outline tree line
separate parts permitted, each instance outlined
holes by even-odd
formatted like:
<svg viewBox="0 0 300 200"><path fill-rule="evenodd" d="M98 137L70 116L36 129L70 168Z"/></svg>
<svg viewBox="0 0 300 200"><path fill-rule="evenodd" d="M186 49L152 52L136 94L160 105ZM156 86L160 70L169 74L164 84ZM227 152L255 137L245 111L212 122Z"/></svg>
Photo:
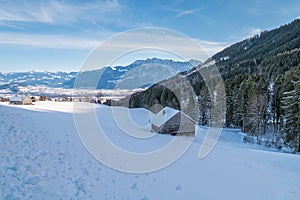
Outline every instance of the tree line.
<svg viewBox="0 0 300 200"><path fill-rule="evenodd" d="M300 151L300 71L299 67L294 67L284 73L279 75L273 80L267 80L260 74L242 75L226 80L226 101L227 105L226 120L226 127L232 127L241 128L243 132L247 133L251 136L255 136L258 142L268 132L273 134L272 145L277 146L279 148L283 147L278 143L281 139L287 145L294 148L298 151Z"/></svg>

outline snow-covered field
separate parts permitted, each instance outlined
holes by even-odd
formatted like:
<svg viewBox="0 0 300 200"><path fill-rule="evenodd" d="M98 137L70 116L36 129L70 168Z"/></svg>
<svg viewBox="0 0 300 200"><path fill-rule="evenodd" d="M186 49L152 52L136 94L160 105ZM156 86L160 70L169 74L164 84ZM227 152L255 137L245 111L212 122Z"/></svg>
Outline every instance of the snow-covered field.
<svg viewBox="0 0 300 200"><path fill-rule="evenodd" d="M98 199L102 200L111 199L153 199L157 200L180 199L200 199L211 200L220 199L267 200L300 199L300 156L298 155L267 151L249 146L242 143L242 137L237 130L224 130L217 145L205 159L199 160L198 153L207 128L199 128L197 137L192 145L182 157L170 166L158 171L142 174L135 174L120 172L105 166L88 153L78 136L73 119L73 103L41 102L31 106L14 106L4 103L0 103L0 199ZM114 122L109 108L101 105L96 105L96 113L98 120L104 122L111 135L109 136L111 140L124 148L134 151L144 148L140 151L155 150L173 137L164 135L158 135L146 141L147 145L139 145L139 141L132 141L118 129ZM142 124L146 124L149 116L145 109L133 109L129 111L133 119Z"/></svg>

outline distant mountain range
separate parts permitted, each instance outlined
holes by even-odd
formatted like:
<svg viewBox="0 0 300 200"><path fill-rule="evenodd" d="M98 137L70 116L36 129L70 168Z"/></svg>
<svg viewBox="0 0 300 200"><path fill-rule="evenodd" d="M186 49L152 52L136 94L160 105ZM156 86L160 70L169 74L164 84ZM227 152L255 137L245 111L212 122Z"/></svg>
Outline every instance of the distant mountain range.
<svg viewBox="0 0 300 200"><path fill-rule="evenodd" d="M106 67L98 70L88 71L78 73L77 81L75 78L64 84L68 88L72 88L76 80L76 87L85 88L91 88L104 89L126 89L143 88L148 87L158 82L169 78L180 72L182 72L190 70L196 66L202 63L195 60L191 60L188 62L184 62L176 61L165 59L151 58L153 59L138 60L127 66Z"/></svg>
<svg viewBox="0 0 300 200"><path fill-rule="evenodd" d="M27 72L19 72L1 73L0 71L0 92L5 90L5 93L9 94L10 93L16 93L20 91L19 87L36 86L45 86L53 88L63 88L65 87L65 83L69 81L74 78L77 74L77 72L58 72L38 71L31 71Z"/></svg>
<svg viewBox="0 0 300 200"><path fill-rule="evenodd" d="M82 72L58 72L38 71L20 72L0 73L0 93L5 90L6 94L19 92L19 87L34 86L43 86L51 88L64 88L69 89L73 88L77 75L79 75L79 85L85 88L90 88L96 84L97 89L112 89L117 88L126 89L130 89L148 87L160 81L168 78L176 74L176 73L186 71L191 69L195 66L202 63L193 59L189 62L182 62L165 59L151 58L152 59L138 60L129 65L125 66L105 67L101 69L97 70ZM144 77L148 77L147 81Z"/></svg>

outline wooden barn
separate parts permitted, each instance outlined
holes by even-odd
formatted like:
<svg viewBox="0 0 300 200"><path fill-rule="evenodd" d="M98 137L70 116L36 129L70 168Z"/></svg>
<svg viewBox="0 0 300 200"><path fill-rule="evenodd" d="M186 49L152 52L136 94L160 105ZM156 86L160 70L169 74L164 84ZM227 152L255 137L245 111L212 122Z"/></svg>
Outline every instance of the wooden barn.
<svg viewBox="0 0 300 200"><path fill-rule="evenodd" d="M179 135L190 136L195 136L195 125L197 124L194 120L184 113L180 111L166 107L159 112L160 113L155 114L151 114L151 125L152 131L163 134Z"/></svg>
<svg viewBox="0 0 300 200"><path fill-rule="evenodd" d="M32 100L31 98L27 96L21 95L19 96L17 95L10 98L10 104L17 105L32 105Z"/></svg>
<svg viewBox="0 0 300 200"><path fill-rule="evenodd" d="M0 102L9 102L9 98L7 97L0 97Z"/></svg>

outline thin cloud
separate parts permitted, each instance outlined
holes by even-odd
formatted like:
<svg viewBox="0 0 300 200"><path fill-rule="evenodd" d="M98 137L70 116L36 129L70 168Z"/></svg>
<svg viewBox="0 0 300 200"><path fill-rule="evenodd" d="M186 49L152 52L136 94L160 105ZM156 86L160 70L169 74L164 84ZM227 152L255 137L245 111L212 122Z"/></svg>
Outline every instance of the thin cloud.
<svg viewBox="0 0 300 200"><path fill-rule="evenodd" d="M11 28L17 30L24 30L24 28L22 28L22 27L11 24L1 23L0 21L0 26Z"/></svg>
<svg viewBox="0 0 300 200"><path fill-rule="evenodd" d="M79 4L72 4L63 2L55 1L4 1L0 2L0 22L4 23L15 22L37 22L51 24L61 24L74 23L79 20L93 20L95 21L100 20L104 21L109 19L103 17L106 14L119 12L122 8L120 4L114 0L110 1L103 1L91 2Z"/></svg>
<svg viewBox="0 0 300 200"><path fill-rule="evenodd" d="M12 34L0 33L0 45L24 46L38 47L42 48L57 49L73 49L86 50L90 50L94 48L98 45L101 44L101 41L73 37L62 35L36 35L16 34Z"/></svg>
<svg viewBox="0 0 300 200"><path fill-rule="evenodd" d="M214 42L202 40L196 40L200 46L204 49L209 56L213 56L214 54L223 50L230 45L229 43L225 42Z"/></svg>
<svg viewBox="0 0 300 200"><path fill-rule="evenodd" d="M193 14L195 11L196 10L185 10L183 11L182 11L175 16L175 18L177 18L187 15Z"/></svg>
<svg viewBox="0 0 300 200"><path fill-rule="evenodd" d="M188 15L196 14L196 11L198 11L204 8L200 7L192 9L189 9L175 8L179 6L178 4L183 3L180 1L175 4L177 6L172 7L163 5L157 5L157 8L163 11L165 11L170 12L175 14L175 16L173 16L174 19L182 17Z"/></svg>
<svg viewBox="0 0 300 200"><path fill-rule="evenodd" d="M109 45L105 47L105 42L109 35L113 33L107 33L102 35L98 40L89 38L78 37L67 35L47 35L25 34L20 34L0 33L0 46L11 46L15 47L24 46L40 48L53 49L76 50L92 50L100 45L104 45L103 48L107 48L107 52L125 51L129 48L139 46L142 48L149 48L150 41L153 36L145 31L144 33L140 32L135 35L125 34L125 37L118 37L119 39L113 41L108 43ZM192 47L196 45L189 45L190 40L187 40L186 38L174 36L167 36L167 41L172 41L174 42L165 43L166 37L162 38L160 42L167 49L177 49L178 52L183 51L190 53L190 58L198 59L203 61L214 54L222 50L230 44L223 42L214 42L196 39L193 40L203 49L199 53L199 47L195 48Z"/></svg>

